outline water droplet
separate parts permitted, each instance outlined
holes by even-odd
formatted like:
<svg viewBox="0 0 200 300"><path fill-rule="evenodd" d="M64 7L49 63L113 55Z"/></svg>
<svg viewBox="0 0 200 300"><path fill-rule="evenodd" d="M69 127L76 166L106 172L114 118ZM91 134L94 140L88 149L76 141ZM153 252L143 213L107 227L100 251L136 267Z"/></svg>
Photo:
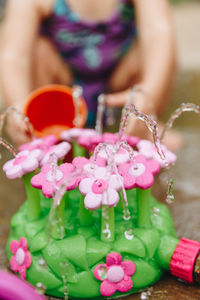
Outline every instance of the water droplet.
<svg viewBox="0 0 200 300"><path fill-rule="evenodd" d="M124 232L124 234L126 239L128 240L132 240L134 237L133 230L131 229L127 230Z"/></svg>
<svg viewBox="0 0 200 300"><path fill-rule="evenodd" d="M108 239L110 239L111 235L111 232L109 228L109 224L108 223L104 225L106 226L105 230L104 228L102 232L103 233L105 238Z"/></svg>
<svg viewBox="0 0 200 300"><path fill-rule="evenodd" d="M174 199L173 190L174 181L175 180L171 179L168 181L167 190L167 195L166 202L169 204L173 203Z"/></svg>
<svg viewBox="0 0 200 300"><path fill-rule="evenodd" d="M169 119L166 123L163 129L161 136L161 141L164 137L166 132L171 128L172 128L174 121L178 118L179 118L182 113L187 111L194 112L200 116L200 106L192 103L182 103L179 108L176 109L171 115Z"/></svg>
<svg viewBox="0 0 200 300"><path fill-rule="evenodd" d="M148 300L148 296L146 292L142 292L140 298L142 300Z"/></svg>
<svg viewBox="0 0 200 300"><path fill-rule="evenodd" d="M10 144L5 140L1 137L0 138L0 145L4 146L15 158L17 154L17 153L13 146Z"/></svg>
<svg viewBox="0 0 200 300"><path fill-rule="evenodd" d="M40 294L45 294L46 288L41 282L38 282L36 285L36 291Z"/></svg>
<svg viewBox="0 0 200 300"><path fill-rule="evenodd" d="M98 98L98 102L97 113L96 123L95 130L96 130L98 134L102 134L103 126L103 117L105 109L105 96L104 94L100 94Z"/></svg>
<svg viewBox="0 0 200 300"><path fill-rule="evenodd" d="M45 266L46 266L46 263L44 259L42 257L41 259L39 259L38 263L40 264L38 265Z"/></svg>
<svg viewBox="0 0 200 300"><path fill-rule="evenodd" d="M160 209L158 208L153 208L153 212L154 216L158 216L160 212Z"/></svg>
<svg viewBox="0 0 200 300"><path fill-rule="evenodd" d="M107 275L107 271L106 267L102 266L100 266L97 272L99 276L102 280L106 279Z"/></svg>

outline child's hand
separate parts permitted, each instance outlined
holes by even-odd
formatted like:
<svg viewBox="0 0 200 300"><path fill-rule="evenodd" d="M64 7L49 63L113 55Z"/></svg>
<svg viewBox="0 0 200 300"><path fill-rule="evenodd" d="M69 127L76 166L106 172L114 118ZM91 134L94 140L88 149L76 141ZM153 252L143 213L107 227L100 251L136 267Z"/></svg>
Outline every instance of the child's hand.
<svg viewBox="0 0 200 300"><path fill-rule="evenodd" d="M139 138L151 139L152 134L150 132L147 128L146 124L140 120L135 117L137 116L133 115L132 114L129 118L128 125L126 131L127 135L133 135L141 137ZM139 89L135 94L131 102L135 105L138 110L148 115L150 115L155 118L155 110L152 104L151 105L151 100L147 93L146 93ZM106 98L106 104L109 106L124 106L126 103L130 94L130 89L127 90L119 93L107 95Z"/></svg>
<svg viewBox="0 0 200 300"><path fill-rule="evenodd" d="M27 125L20 115L19 115L16 113L10 113L7 117L6 123L5 126L5 131L8 136L9 137L12 144L17 148L21 145L30 141L32 137L31 136L30 130L29 130Z"/></svg>

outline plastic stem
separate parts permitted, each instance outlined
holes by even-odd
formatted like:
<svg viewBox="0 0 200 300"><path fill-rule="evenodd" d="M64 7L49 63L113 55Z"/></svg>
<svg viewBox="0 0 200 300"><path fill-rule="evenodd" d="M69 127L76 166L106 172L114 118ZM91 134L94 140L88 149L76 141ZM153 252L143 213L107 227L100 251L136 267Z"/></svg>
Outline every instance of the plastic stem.
<svg viewBox="0 0 200 300"><path fill-rule="evenodd" d="M34 220L38 218L39 218L41 208L40 207L40 190L37 189L33 187L32 186L30 182L32 177L34 176L34 173L28 173L22 177L23 179L24 184L26 192L28 204L28 216L29 220Z"/></svg>
<svg viewBox="0 0 200 300"><path fill-rule="evenodd" d="M101 224L101 241L107 242L111 242L114 241L115 237L115 224L114 211L114 207L110 207L103 205L102 207Z"/></svg>
<svg viewBox="0 0 200 300"><path fill-rule="evenodd" d="M81 195L80 201L79 216L80 221L80 225L85 226L91 226L93 221L92 218L92 212L89 210L85 208L84 203L84 197L86 196Z"/></svg>
<svg viewBox="0 0 200 300"><path fill-rule="evenodd" d="M151 188L145 190L143 189L137 188L136 191L137 206L138 220L137 218L138 227L143 227L147 228L151 226L150 209L150 202L151 192Z"/></svg>
<svg viewBox="0 0 200 300"><path fill-rule="evenodd" d="M73 157L81 156L86 157L86 150L82 147L76 142L73 142Z"/></svg>

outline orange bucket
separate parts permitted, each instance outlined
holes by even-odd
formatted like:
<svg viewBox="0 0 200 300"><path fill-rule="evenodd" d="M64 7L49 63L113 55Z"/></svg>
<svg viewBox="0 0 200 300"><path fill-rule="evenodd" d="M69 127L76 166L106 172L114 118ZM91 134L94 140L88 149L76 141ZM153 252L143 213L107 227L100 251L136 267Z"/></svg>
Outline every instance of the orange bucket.
<svg viewBox="0 0 200 300"><path fill-rule="evenodd" d="M52 134L56 135L59 139L61 131L69 129L75 126L73 122L75 117L75 108L72 95L73 89L62 85L48 85L38 89L31 93L24 107L24 113L29 119L32 124L36 134L39 137L43 137ZM87 107L84 99L80 96L79 101L80 127L84 127L87 117Z"/></svg>

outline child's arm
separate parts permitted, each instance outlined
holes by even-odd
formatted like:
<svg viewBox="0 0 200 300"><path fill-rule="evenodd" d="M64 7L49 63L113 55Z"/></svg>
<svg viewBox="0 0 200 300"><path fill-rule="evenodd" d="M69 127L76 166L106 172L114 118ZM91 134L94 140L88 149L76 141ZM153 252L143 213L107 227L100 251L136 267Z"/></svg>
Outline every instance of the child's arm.
<svg viewBox="0 0 200 300"><path fill-rule="evenodd" d="M23 107L28 95L32 88L32 67L34 43L38 34L40 19L49 13L40 1L41 0L9 0L7 5L6 16L4 24L3 32L2 45L0 54L1 72L1 83L4 101L6 106L14 106L21 110ZM28 137L26 131L27 128L22 120L16 116L12 115L9 119L7 123L6 129L12 141L17 145L27 142ZM46 3L51 1L53 0L47 0Z"/></svg>
<svg viewBox="0 0 200 300"><path fill-rule="evenodd" d="M146 113L152 113L154 112L158 115L167 103L167 96L172 80L175 63L175 51L173 29L169 5L167 0L133 0L134 6L136 10L136 20L138 33L138 37L141 61L141 79L138 84L145 93L138 93L136 100L136 104L140 110ZM129 89L124 92L107 96L107 104L111 106L122 105L126 102L127 96L129 93ZM129 125L128 132L134 134L136 126L135 118L132 118ZM124 74L126 76L125 71Z"/></svg>
<svg viewBox="0 0 200 300"><path fill-rule="evenodd" d="M9 0L7 6L6 17L3 30L3 35L1 53L1 81L3 93L6 105L14 105L20 107L22 107L25 100L30 92L32 87L31 85L32 59L34 46L34 42L37 36L41 16L42 12L37 0Z"/></svg>

